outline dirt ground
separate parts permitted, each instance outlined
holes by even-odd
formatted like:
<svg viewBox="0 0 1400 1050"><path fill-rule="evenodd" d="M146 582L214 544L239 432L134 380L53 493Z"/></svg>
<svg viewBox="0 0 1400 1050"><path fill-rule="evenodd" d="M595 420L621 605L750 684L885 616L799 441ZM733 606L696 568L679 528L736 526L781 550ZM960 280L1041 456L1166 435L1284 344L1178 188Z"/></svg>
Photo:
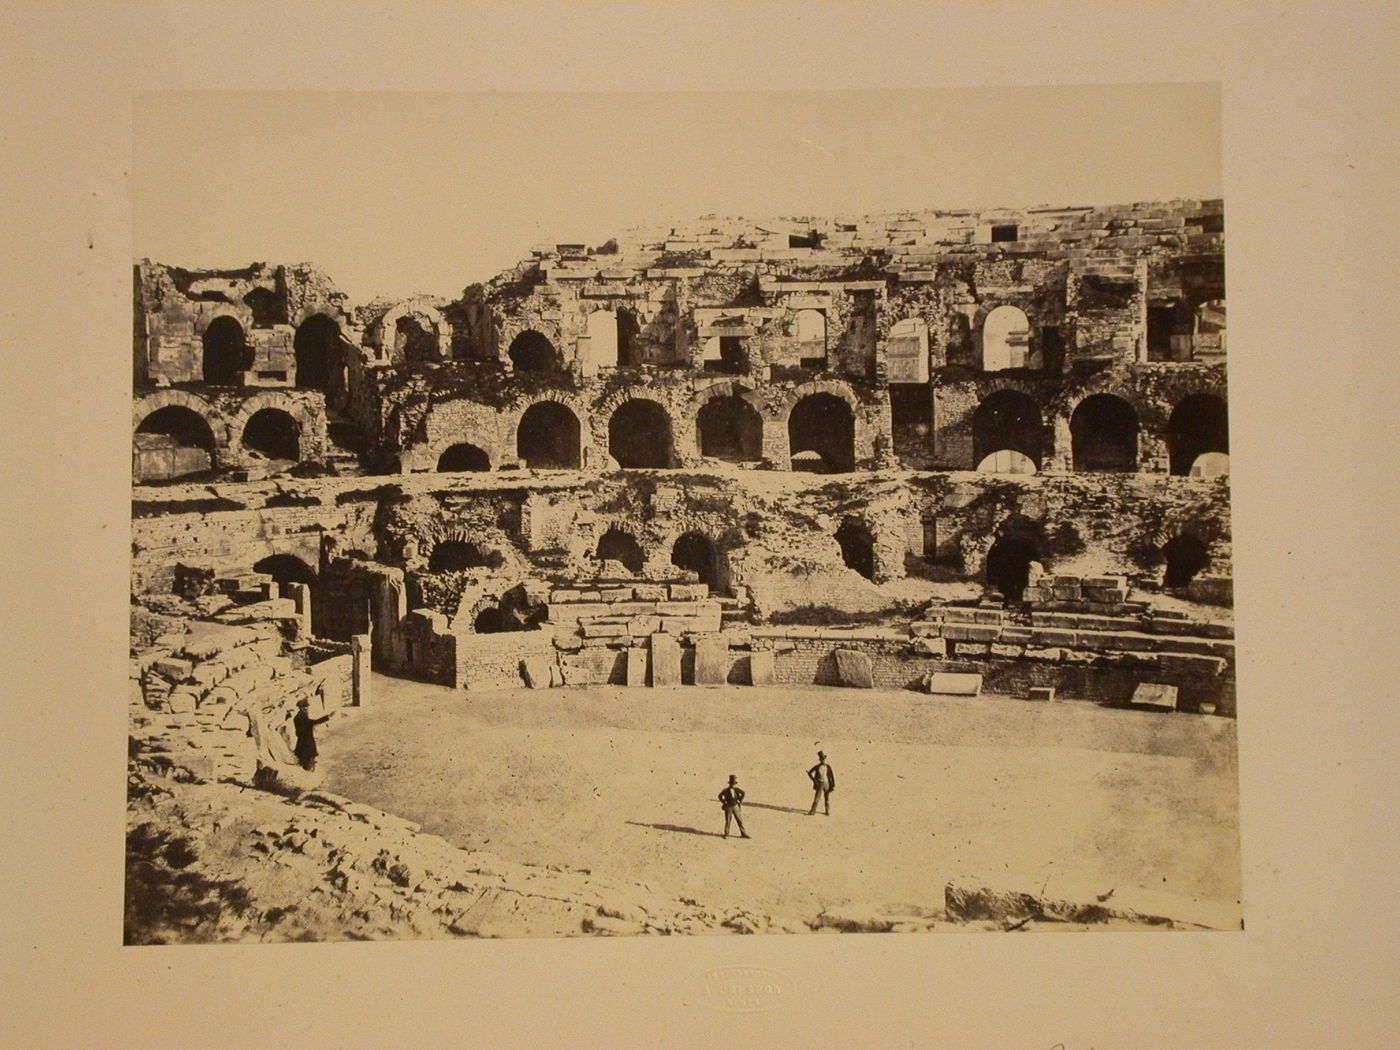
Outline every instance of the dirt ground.
<svg viewBox="0 0 1400 1050"><path fill-rule="evenodd" d="M842 907L891 908L917 913L941 907L945 882L955 874L1020 879L1032 890L1053 877L1232 901L1240 898L1235 723L1222 718L1103 709L1086 703L1035 704L1000 697L958 700L892 692L816 688L627 689L608 687L472 694L376 675L371 709L338 716L321 731L326 788L415 821L452 842L524 863L563 864L642 882L658 893L799 919ZM722 839L723 813L715 797L733 772L748 795L743 815L752 840ZM838 779L830 817L806 815L813 797L804 772L824 749Z"/></svg>

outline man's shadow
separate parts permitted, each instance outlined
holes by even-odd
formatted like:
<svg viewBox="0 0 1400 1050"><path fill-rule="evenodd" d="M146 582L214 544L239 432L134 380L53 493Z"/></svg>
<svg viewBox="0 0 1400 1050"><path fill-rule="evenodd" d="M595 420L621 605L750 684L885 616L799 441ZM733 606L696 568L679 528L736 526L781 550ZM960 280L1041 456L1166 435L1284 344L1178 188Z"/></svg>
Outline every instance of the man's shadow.
<svg viewBox="0 0 1400 1050"><path fill-rule="evenodd" d="M784 806L745 801L744 805L751 808L764 809L796 814L806 814L808 810Z"/></svg>
<svg viewBox="0 0 1400 1050"><path fill-rule="evenodd" d="M650 823L631 821L627 821L626 824L658 830L685 833L703 836L716 837L723 837L721 832L707 831L692 827L665 823Z"/></svg>

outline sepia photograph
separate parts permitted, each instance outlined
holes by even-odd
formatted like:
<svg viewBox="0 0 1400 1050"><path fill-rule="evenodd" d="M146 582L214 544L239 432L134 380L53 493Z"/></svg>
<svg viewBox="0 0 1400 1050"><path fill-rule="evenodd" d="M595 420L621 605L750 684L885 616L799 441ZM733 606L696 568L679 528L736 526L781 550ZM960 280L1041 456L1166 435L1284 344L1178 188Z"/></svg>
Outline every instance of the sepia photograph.
<svg viewBox="0 0 1400 1050"><path fill-rule="evenodd" d="M150 93L134 99L130 623L124 939L127 944L715 934L1238 931L1244 927L1236 727L1259 713L1236 702L1221 101L1218 83L868 91L514 94Z"/></svg>

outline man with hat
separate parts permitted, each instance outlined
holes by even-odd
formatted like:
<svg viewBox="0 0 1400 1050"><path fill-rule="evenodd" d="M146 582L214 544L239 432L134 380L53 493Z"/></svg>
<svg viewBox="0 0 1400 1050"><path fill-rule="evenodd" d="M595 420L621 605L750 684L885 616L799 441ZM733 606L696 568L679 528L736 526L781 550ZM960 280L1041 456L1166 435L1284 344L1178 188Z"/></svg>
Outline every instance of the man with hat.
<svg viewBox="0 0 1400 1050"><path fill-rule="evenodd" d="M826 763L826 756L824 752L818 751L818 763L808 770L807 774L812 783L815 790L812 806L808 815L815 815L818 803L823 803L826 815L830 816L829 795L835 788L834 774L830 765Z"/></svg>
<svg viewBox="0 0 1400 1050"><path fill-rule="evenodd" d="M737 776L732 774L728 777L728 786L719 793L718 798L722 805L725 818L725 824L723 837L728 838L730 829L731 819L737 826L741 837L746 839L751 838L747 834L742 821L741 812L742 803L746 793L737 786Z"/></svg>
<svg viewBox="0 0 1400 1050"><path fill-rule="evenodd" d="M314 772L318 753L313 727L329 720L332 715L326 714L320 718L312 718L309 713L310 702L304 697L298 701L296 714L293 720L293 725L296 737L295 754L303 769Z"/></svg>

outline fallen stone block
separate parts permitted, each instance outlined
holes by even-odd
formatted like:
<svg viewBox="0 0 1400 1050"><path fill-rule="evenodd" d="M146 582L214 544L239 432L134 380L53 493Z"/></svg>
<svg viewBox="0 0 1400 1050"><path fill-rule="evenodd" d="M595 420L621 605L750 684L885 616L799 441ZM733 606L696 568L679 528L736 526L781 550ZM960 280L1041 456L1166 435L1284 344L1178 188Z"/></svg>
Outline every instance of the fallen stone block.
<svg viewBox="0 0 1400 1050"><path fill-rule="evenodd" d="M1176 710L1178 705L1178 687L1169 684L1143 682L1137 684L1130 702L1135 706L1142 706L1165 710Z"/></svg>
<svg viewBox="0 0 1400 1050"><path fill-rule="evenodd" d="M673 634L658 633L651 636L650 642L651 658L651 683L652 687L675 686L681 684L681 650L679 642Z"/></svg>
<svg viewBox="0 0 1400 1050"><path fill-rule="evenodd" d="M553 661L543 657L530 657L522 660L520 666L525 683L530 689L542 689L550 687Z"/></svg>
<svg viewBox="0 0 1400 1050"><path fill-rule="evenodd" d="M981 691L983 676L979 674L947 672L934 672L929 675L927 689L930 694L937 695L978 697Z"/></svg>
<svg viewBox="0 0 1400 1050"><path fill-rule="evenodd" d="M867 654L859 651L847 649L835 649L833 655L835 660L838 683L843 686L859 688L873 688L873 662Z"/></svg>
<svg viewBox="0 0 1400 1050"><path fill-rule="evenodd" d="M774 652L765 650L752 652L749 659L749 668L750 684L754 686L762 686L773 685L776 681Z"/></svg>
<svg viewBox="0 0 1400 1050"><path fill-rule="evenodd" d="M943 658L947 656L947 640L940 637L917 637L912 644L912 648L915 653L922 655Z"/></svg>
<svg viewBox="0 0 1400 1050"><path fill-rule="evenodd" d="M152 669L171 682L178 682L186 680L192 673L194 665L190 660L171 657L165 657L152 662Z"/></svg>
<svg viewBox="0 0 1400 1050"><path fill-rule="evenodd" d="M730 663L728 640L721 634L702 634L696 638L695 649L694 681L697 686L712 686L726 684Z"/></svg>
<svg viewBox="0 0 1400 1050"><path fill-rule="evenodd" d="M1044 686L1032 686L1027 689L1027 694L1025 698L1030 701L1045 702L1051 701L1055 698L1056 691L1054 687Z"/></svg>

